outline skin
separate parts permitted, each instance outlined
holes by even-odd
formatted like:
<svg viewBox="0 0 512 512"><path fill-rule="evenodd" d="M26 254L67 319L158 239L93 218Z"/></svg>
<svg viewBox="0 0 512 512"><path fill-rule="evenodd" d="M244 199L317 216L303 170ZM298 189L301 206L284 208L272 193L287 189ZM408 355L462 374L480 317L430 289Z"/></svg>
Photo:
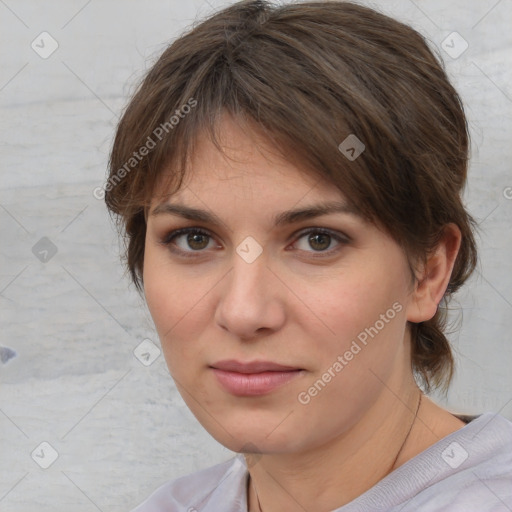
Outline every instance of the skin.
<svg viewBox="0 0 512 512"><path fill-rule="evenodd" d="M409 323L431 319L444 293L460 243L460 231L453 225L447 225L442 241L424 266L419 267L414 283L403 249L386 233L352 213L334 213L275 228L272 218L281 212L328 201L344 201L344 195L329 183L317 181L283 158L261 137L224 115L219 132L224 154L204 136L190 161L190 172L182 189L169 197L155 197L147 214L147 230L143 275L146 300L162 344L167 365L185 402L207 431L230 450L246 452L249 445L257 455L247 455L250 477L248 504L250 512L259 510L255 491L264 512L307 510L326 512L348 503L381 480L386 474L465 424L424 396L415 419L420 393L411 372ZM244 361L265 360L303 369L293 380L264 396L234 397L220 386L210 366L223 358ZM306 404L299 403L298 394L308 390L350 347L353 340L397 303L402 309ZM215 213L222 221L214 224L190 220L154 209L163 203L181 204ZM247 236L253 237L264 251L250 264L235 251ZM198 227L211 233L190 245L185 234L168 242L173 229ZM299 233L306 228L326 228L339 235L342 241L326 237L307 242L310 235ZM175 253L180 249L191 258Z"/></svg>

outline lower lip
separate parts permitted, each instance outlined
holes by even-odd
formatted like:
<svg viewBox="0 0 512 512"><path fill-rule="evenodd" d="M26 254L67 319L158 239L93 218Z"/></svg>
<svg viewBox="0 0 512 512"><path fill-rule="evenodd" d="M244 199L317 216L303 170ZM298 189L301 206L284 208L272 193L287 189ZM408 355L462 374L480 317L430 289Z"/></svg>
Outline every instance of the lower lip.
<svg viewBox="0 0 512 512"><path fill-rule="evenodd" d="M266 394L289 382L301 374L301 370L287 371L270 371L251 374L247 374L217 369L213 368L213 372L220 383L227 391L236 396L256 396Z"/></svg>

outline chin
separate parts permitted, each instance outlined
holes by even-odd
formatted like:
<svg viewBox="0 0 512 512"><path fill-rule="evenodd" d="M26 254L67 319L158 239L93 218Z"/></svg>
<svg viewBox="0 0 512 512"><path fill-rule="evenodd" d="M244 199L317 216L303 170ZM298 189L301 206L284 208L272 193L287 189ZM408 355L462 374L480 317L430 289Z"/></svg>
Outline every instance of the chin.
<svg viewBox="0 0 512 512"><path fill-rule="evenodd" d="M259 453L284 452L292 450L295 443L294 436L301 429L294 428L291 423L285 426L280 424L286 415L282 414L278 417L277 415L255 410L252 415L248 410L233 411L229 414L220 414L218 423L202 410L196 417L206 431L218 442L232 451L248 453L252 451Z"/></svg>

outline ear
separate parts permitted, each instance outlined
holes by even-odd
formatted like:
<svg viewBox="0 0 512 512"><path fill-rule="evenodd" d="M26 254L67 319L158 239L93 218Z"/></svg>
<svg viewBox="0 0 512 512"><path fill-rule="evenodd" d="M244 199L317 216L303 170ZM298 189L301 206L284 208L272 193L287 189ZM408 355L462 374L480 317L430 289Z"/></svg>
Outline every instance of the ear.
<svg viewBox="0 0 512 512"><path fill-rule="evenodd" d="M416 278L415 288L411 295L411 299L407 308L407 320L414 323L430 320L435 314L448 285L456 258L461 244L461 232L457 225L450 223L445 226L442 237L435 249L430 253L426 262L419 271Z"/></svg>

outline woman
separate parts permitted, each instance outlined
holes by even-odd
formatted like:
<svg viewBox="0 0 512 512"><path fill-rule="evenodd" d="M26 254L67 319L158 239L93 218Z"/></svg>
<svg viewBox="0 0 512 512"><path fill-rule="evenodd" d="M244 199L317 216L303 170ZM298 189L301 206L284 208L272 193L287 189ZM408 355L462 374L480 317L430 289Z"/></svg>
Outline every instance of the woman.
<svg viewBox="0 0 512 512"><path fill-rule="evenodd" d="M263 1L239 2L216 14L175 41L149 71L119 123L111 155L105 203L121 219L127 238L127 262L135 284L144 292L171 375L189 408L208 432L225 447L241 454L230 461L165 484L135 510L139 512L187 511L210 512L357 511L510 510L512 506L512 423L490 412L473 418L454 415L426 397L431 388L447 388L453 372L453 357L443 330L446 300L467 280L477 262L472 220L460 200L468 165L468 131L461 100L422 37L409 27L368 8L346 2L314 2L273 7Z"/></svg>

